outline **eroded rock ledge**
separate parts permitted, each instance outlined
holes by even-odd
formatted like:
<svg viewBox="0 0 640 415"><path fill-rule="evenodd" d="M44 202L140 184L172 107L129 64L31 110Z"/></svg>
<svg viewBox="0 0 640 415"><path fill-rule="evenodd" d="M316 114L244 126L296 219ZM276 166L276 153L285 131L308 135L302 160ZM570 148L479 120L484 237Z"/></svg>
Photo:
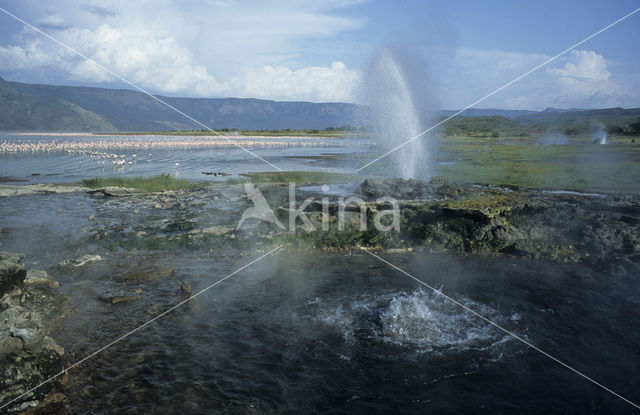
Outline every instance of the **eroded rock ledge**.
<svg viewBox="0 0 640 415"><path fill-rule="evenodd" d="M55 194L76 193L80 193L88 191L86 187L67 184L45 183L40 183L36 184L16 185L0 185L0 197L9 197L25 195L44 194Z"/></svg>
<svg viewBox="0 0 640 415"><path fill-rule="evenodd" d="M329 230L320 230L323 215L321 203L310 203L305 210L317 230L307 233L299 220L295 235L283 231L275 232L271 224L257 223L254 228L244 231L260 239L276 239L288 244L328 248L354 248L358 245L370 248L424 250L435 252L452 251L462 254L477 254L486 255L501 254L514 255L525 259L591 263L604 267L613 267L616 273L640 272L640 196L632 194L601 194L566 191L528 190L515 187L497 187L455 184L442 177L436 177L429 182L398 179L367 179L359 187L355 194L365 201L367 228L363 231L360 226L360 208L356 205L349 206L345 213L345 230L336 229L338 205L330 202L328 213ZM399 202L400 232L379 232L372 223L376 213L391 207L388 203L377 201L382 197L393 197ZM282 223L288 222L289 207L282 198L282 189L272 186L261 189L275 210ZM314 200L320 201L320 194Z"/></svg>
<svg viewBox="0 0 640 415"><path fill-rule="evenodd" d="M398 250L454 251L460 254L512 255L527 259L596 264L620 274L640 271L640 194L603 194L527 189L510 186L483 186L471 184L458 185L440 176L428 181L394 179L369 179L360 184L354 194L342 194L344 199L354 196L362 198L368 227L361 230L359 205L351 204L346 207L344 230L338 229L338 194L304 191L297 191L297 207L308 197L314 198L304 210L317 230L310 232L305 230L301 221L297 219L295 234L289 230L289 185L285 183L259 184L255 186L286 229L253 217L238 226L243 212L254 206L242 185L222 184L201 188L143 194L134 194L128 189L108 188L92 191L92 197L103 198L87 229L88 237L108 248L121 247L138 247L160 248L214 246L254 247L253 243L270 244L276 243L302 248L355 249L359 246L375 249ZM374 214L390 208L389 204L377 200L386 197L394 198L400 204L400 232L380 232L373 225ZM323 211L322 198L329 198L328 211ZM322 227L323 216L329 225L327 230Z"/></svg>
<svg viewBox="0 0 640 415"><path fill-rule="evenodd" d="M63 357L64 351L48 334L56 320L66 312L67 298L57 293L57 283L45 271L27 270L24 264L24 255L20 254L0 252L0 405L4 405L40 383L64 369ZM20 398L3 409L10 412L21 411L38 406L56 385L55 381L44 385L26 396ZM55 405L60 405L59 400L53 400Z"/></svg>

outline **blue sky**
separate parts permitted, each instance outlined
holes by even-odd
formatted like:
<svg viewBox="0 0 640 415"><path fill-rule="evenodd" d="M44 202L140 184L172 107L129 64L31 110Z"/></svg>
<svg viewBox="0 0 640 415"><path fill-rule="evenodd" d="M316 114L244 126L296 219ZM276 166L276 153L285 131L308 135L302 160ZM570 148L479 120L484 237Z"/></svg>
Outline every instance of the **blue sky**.
<svg viewBox="0 0 640 415"><path fill-rule="evenodd" d="M108 0L66 1L0 0L1 7L24 19L145 89L165 95L218 97L229 96L289 100L361 102L362 80L376 51L384 47L412 57L413 67L406 69L410 84L441 108L462 108L640 6L638 0L598 1L398 1L298 0L262 1L207 0L195 1L140 1ZM543 109L550 106L567 108L640 107L640 52L640 12L476 106L482 108ZM0 77L15 81L56 84L127 87L108 74L73 55L0 12Z"/></svg>

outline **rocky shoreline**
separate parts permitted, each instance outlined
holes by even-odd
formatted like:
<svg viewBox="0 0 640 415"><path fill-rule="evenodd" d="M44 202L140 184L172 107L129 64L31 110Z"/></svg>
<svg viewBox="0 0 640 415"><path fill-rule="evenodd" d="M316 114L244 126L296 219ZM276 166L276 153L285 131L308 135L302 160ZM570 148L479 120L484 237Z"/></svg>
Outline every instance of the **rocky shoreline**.
<svg viewBox="0 0 640 415"><path fill-rule="evenodd" d="M52 194L75 193L81 193L90 190L86 187L69 184L41 183L36 184L14 185L0 185L0 197L8 197L38 194Z"/></svg>
<svg viewBox="0 0 640 415"><path fill-rule="evenodd" d="M48 335L54 325L68 310L68 299L57 292L58 284L50 275L43 271L28 269L24 266L24 254L0 252L0 366L2 370L0 381L0 405L4 405L13 400L4 410L8 412L25 411L29 413L43 413L61 408L63 399L61 394L51 394L60 379L53 381L22 397L20 395L63 370L64 366L64 350ZM32 411L37 408L37 412Z"/></svg>
<svg viewBox="0 0 640 415"><path fill-rule="evenodd" d="M220 252L229 248L239 251L266 249L279 243L289 249L320 249L354 251L359 247L386 252L451 252L461 255L496 255L513 256L527 260L585 264L617 277L640 277L640 196L633 194L601 194L566 191L531 190L508 186L458 185L438 176L429 181L394 179L367 179L349 193L330 193L325 190L297 190L296 207L311 199L303 210L315 230L305 229L304 222L297 219L295 231L253 217L240 224L242 212L254 206L243 185L221 184L201 188L142 194L126 188L88 189L80 186L54 185L0 186L0 197L64 193L73 193L93 207L95 214L84 218L73 246L84 251L74 259L56 260L57 266L69 275L83 274L85 265L104 261L96 252L164 251L181 248ZM0 403L5 403L64 369L64 351L48 336L53 326L68 310L68 299L57 292L57 284L45 271L27 270L22 254L0 253L0 360L2 371L0 382ZM60 411L64 406L64 396L56 392L57 380L10 404L10 410ZM281 224L288 225L291 209L288 183L255 185ZM98 300L111 306L138 300L143 293L141 287L124 285L98 295ZM389 210L391 205L385 197L398 201L399 231L379 231L374 225L375 214ZM149 275L168 276L175 270L169 267L166 272L146 272L137 264L129 264L131 276L113 276L126 282L130 279L145 281ZM357 198L361 203L350 203L344 209L344 230L339 227L340 199ZM183 282L182 290L186 295L192 288ZM366 229L361 228L364 211Z"/></svg>
<svg viewBox="0 0 640 415"><path fill-rule="evenodd" d="M441 176L428 181L394 179L366 179L352 194L328 195L321 192L297 192L297 207L308 197L314 199L303 210L316 230L308 231L301 220L297 220L295 233L264 221L250 219L238 227L242 211L253 206L242 185L220 184L200 188L142 194L126 188L111 187L91 190L80 186L56 185L0 186L0 196L13 196L26 194L81 193L102 201L86 230L88 239L98 241L109 249L120 246L169 247L176 245L191 247L226 244L241 248L256 244L280 243L294 248L355 249L359 246L384 250L425 250L431 252L451 251L459 254L512 255L527 259L603 265L612 261L633 270L640 261L640 194L602 194L555 190L532 190L509 186L458 185ZM288 183L255 185L281 223L288 224L290 209ZM372 224L375 214L390 208L388 203L375 201L382 197L391 197L399 202L400 232L379 232ZM344 230L338 229L339 198L359 197L364 203L346 205ZM363 209L368 222L366 231L359 228ZM324 197L329 202L325 212L321 202ZM329 227L323 229L323 216Z"/></svg>
<svg viewBox="0 0 640 415"><path fill-rule="evenodd" d="M365 201L367 230L360 230L361 208L354 204L345 209L345 232L337 229L338 203L330 202L326 213L322 213L322 203L311 202L305 210L317 231L306 232L300 222L294 236L283 230L266 232L270 224L260 223L248 232L263 239L274 239L293 246L309 246L320 248L350 249L359 246L383 250L418 250L432 252L452 252L462 255L510 255L529 260L541 260L566 263L583 263L623 275L631 272L640 273L640 196L632 194L601 194L566 191L530 190L507 186L495 187L472 185L458 185L440 177L429 182L397 179L366 179L354 193ZM392 197L399 202L400 232L379 232L370 220L378 213L390 209L390 204L376 200L383 197ZM281 188L272 186L262 188L263 195L271 201L280 220L286 221L289 210ZM328 214L329 230L320 231L322 216Z"/></svg>

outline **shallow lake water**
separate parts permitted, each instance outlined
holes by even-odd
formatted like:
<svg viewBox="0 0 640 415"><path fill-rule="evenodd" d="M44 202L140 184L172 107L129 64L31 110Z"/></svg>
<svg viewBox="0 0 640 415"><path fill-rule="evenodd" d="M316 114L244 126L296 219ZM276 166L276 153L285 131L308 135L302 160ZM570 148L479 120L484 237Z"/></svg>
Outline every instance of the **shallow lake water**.
<svg viewBox="0 0 640 415"><path fill-rule="evenodd" d="M633 407L368 254L278 250L69 371L63 386L73 413L587 413L633 413ZM51 336L64 348L68 364L72 364L183 301L182 282L189 282L195 294L263 254L248 243L241 249L232 244L207 243L189 244L172 240L170 231L160 231L153 245L138 237L142 224L191 222L198 228L229 223L239 210L232 198L206 197L186 209L159 209L136 198L93 198L85 194L53 194L0 198L0 250L26 253L27 266L47 270L60 284L60 291L71 298L71 311L56 327ZM384 255L385 259L634 402L640 401L640 313L640 276L613 277L585 266L522 261L509 257L462 257L417 253ZM202 170L218 170L233 173L255 171L254 161L232 149L153 150L152 162L137 161L121 172L132 175L165 173L173 165L181 177L202 179ZM58 153L2 155L0 175L31 181L68 181L103 174L92 156ZM287 169L349 171L362 151L348 143L341 146L258 149L259 153ZM115 290L140 290L139 300L109 305L98 298ZM58 262L86 254L100 254L104 260L73 270L59 267ZM331 194L344 195L353 191L353 185L335 185ZM317 185L298 190L317 193ZM334 152L345 157L316 157ZM230 163L230 154L238 154L238 159Z"/></svg>
<svg viewBox="0 0 640 415"><path fill-rule="evenodd" d="M51 143L52 149L47 151L0 152L0 179L38 183L47 182L70 182L98 176L150 176L167 173L188 180L214 180L215 176L203 175L203 172L225 173L231 175L260 171L277 171L260 159L256 155L285 171L304 170L319 171L354 172L357 159L368 153L372 144L370 140L304 137L265 137L255 138L231 137L231 139L251 152L232 146L220 139L225 146L194 145L203 141L203 137L137 136L98 136L105 141L104 147L65 151L62 147L73 147L75 141L89 142L97 140L97 136L60 136L52 137L45 135L21 136L4 133L0 140L10 144L25 142L37 143ZM160 147L144 147L154 145L159 139L164 144ZM127 148L132 144L140 145L140 148ZM179 139L180 145L171 143Z"/></svg>

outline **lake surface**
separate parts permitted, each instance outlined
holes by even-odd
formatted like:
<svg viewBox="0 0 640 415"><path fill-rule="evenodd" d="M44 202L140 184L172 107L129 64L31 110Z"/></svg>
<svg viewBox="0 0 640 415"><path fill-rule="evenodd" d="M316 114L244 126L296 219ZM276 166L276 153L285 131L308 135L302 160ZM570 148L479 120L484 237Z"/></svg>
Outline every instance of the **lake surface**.
<svg viewBox="0 0 640 415"><path fill-rule="evenodd" d="M635 413L631 406L365 253L293 252L283 250L270 255L68 372L65 389L73 413L448 413ZM229 220L238 210L232 203L210 199L194 213L143 206L136 199L114 198L95 199L83 193L0 198L0 250L26 252L27 266L46 270L60 282L60 291L71 297L71 311L51 335L64 348L70 365L182 301L181 283L187 281L196 293L261 255L249 246L243 249L217 244L185 244L167 237L167 244L150 246L136 237L137 223L175 220L176 215L186 214L201 228ZM466 257L415 253L384 256L387 260L636 403L640 400L640 276L615 277L584 266L521 261L507 257ZM148 164L136 149L138 160L119 171L130 176L164 173L173 166L181 177L203 179L201 171L243 172L269 168L234 149L198 148L194 149L154 149ZM0 155L0 175L32 181L70 181L111 172L112 166L96 166L95 156L60 152ZM286 169L320 169L353 171L353 159L363 155L362 145L331 140L330 145L256 149L258 153ZM97 299L102 294L121 289L142 291L139 300L111 305ZM100 254L104 260L77 270L64 270L57 262L86 254ZM287 158L323 154L344 154L344 158ZM104 234L97 240L96 228Z"/></svg>
<svg viewBox="0 0 640 415"><path fill-rule="evenodd" d="M0 138L7 148L16 144L30 144L25 148L38 148L38 151L0 152L0 178L36 183L77 181L92 177L118 175L131 176L151 176L165 173L191 180L213 180L214 177L203 175L203 172L227 173L233 175L250 172L276 170L253 155L217 137L177 136L82 136L19 135L3 133ZM372 140L304 137L230 137L229 139L283 170L327 170L339 172L355 172L358 158L370 154ZM215 144L207 145L206 140L212 140Z"/></svg>

